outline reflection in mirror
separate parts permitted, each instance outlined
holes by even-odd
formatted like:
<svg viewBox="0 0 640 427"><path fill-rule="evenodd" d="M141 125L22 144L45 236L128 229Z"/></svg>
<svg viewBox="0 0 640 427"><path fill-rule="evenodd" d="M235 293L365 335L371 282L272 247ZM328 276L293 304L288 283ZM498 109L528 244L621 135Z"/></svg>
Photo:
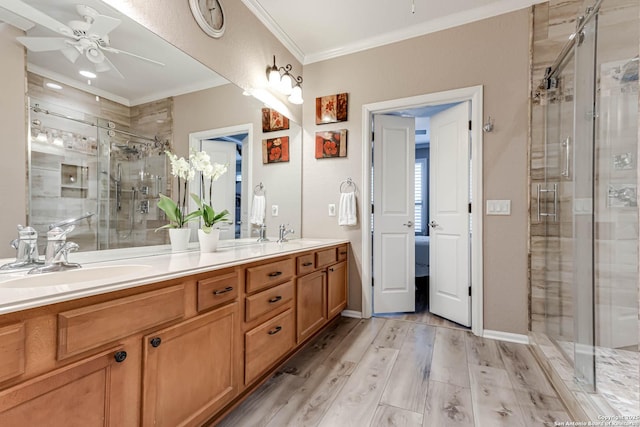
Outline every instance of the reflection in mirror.
<svg viewBox="0 0 640 427"><path fill-rule="evenodd" d="M189 135L209 129L227 128L241 124L249 127L250 131L214 136L201 142L201 148L210 150L213 144L227 144L229 160L237 169L229 174L224 188L214 189L216 203L233 213L225 238L242 238L252 236L254 230L247 220L251 191L247 191L248 183L272 180L282 191L273 191L271 203L280 205L285 214L270 220L275 231L279 222L300 226L300 129L296 124L291 131L291 163L279 169L262 165L260 155L262 135L259 131L261 102L241 94L238 88L124 15L97 0L83 0L84 10L69 0L28 0L3 3L8 10L15 4L14 14L3 12L2 19L27 31L20 39L27 48L29 115L28 223L38 230L43 247L48 224L94 212L90 219L78 222L69 239L79 243L81 251L167 244L168 238L166 231L153 231L167 222L157 204L159 193L170 194L173 186L164 151L169 148L181 156L188 156ZM73 21L85 21L90 28L92 18L105 34L93 40L97 56L79 42L80 37L59 29L83 25ZM60 24L58 28L32 10L40 11ZM2 224L13 229L15 224Z"/></svg>

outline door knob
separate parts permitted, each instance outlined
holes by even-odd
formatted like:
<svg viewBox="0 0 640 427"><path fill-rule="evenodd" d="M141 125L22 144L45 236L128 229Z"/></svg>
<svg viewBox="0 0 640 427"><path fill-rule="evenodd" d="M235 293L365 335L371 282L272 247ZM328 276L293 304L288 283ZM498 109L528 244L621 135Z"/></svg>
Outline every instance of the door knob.
<svg viewBox="0 0 640 427"><path fill-rule="evenodd" d="M435 228L439 226L439 224L434 220L432 220L429 224L429 226L435 229Z"/></svg>
<svg viewBox="0 0 640 427"><path fill-rule="evenodd" d="M413 227L413 222L411 221L406 222L408 223L402 224L405 226L409 228Z"/></svg>

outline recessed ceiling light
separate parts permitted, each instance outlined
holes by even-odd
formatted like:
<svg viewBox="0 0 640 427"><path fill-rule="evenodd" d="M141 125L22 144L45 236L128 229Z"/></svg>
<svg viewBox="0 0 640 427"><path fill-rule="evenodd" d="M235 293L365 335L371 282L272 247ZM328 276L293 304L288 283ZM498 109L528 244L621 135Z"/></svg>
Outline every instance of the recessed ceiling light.
<svg viewBox="0 0 640 427"><path fill-rule="evenodd" d="M63 89L64 88L60 85L52 82L49 82L45 85L49 88L59 90Z"/></svg>
<svg viewBox="0 0 640 427"><path fill-rule="evenodd" d="M84 70L81 70L80 72L79 70L79 74L87 78L92 79L94 79L98 76L94 73L89 71Z"/></svg>

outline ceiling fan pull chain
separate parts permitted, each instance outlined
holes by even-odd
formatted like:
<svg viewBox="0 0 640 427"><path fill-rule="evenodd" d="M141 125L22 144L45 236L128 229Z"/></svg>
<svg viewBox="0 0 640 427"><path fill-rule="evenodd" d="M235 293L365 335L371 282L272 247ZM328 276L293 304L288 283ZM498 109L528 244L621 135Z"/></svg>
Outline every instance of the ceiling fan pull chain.
<svg viewBox="0 0 640 427"><path fill-rule="evenodd" d="M411 11L412 14L415 14L415 0L412 0L412 4Z"/></svg>

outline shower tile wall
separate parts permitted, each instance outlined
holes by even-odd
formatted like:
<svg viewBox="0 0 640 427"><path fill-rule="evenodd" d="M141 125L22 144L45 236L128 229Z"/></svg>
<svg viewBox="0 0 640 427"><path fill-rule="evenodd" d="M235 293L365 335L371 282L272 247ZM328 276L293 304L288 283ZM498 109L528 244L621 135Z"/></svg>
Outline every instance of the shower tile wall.
<svg viewBox="0 0 640 427"><path fill-rule="evenodd" d="M149 149L155 154L138 159L133 156L122 156L123 180L130 190L135 187L138 192L144 185L150 190L148 195L137 194L136 206L131 206L131 191L124 193L121 211L128 214L119 215L117 220L100 226L95 219L77 224L69 238L80 245L81 250L97 250L96 230L104 230L110 224L109 247L102 243L101 248L125 247L168 243L167 233L154 233L155 228L167 223L156 205L159 191L170 195L165 158L157 154L171 146L173 127L173 99L169 98L129 107L65 85L63 92L46 88L45 83L50 80L29 71L28 76L28 93L32 104L38 103L44 108L70 115L75 118L92 121L99 117L102 123L114 122L116 129L128 131L134 130L135 134L158 136L157 144L150 143ZM89 142L90 149L69 149L35 141L39 129L32 127L32 172L31 222L40 233L40 247L45 244L45 233L48 224L89 211L98 212L96 189L100 183L103 196L111 191L113 198L113 185L106 175L96 184L98 143L95 128L77 129L73 138L67 135L62 139L67 140L82 136ZM88 167L88 192L81 197L60 197L63 177L62 164ZM122 234L122 230L127 230L131 220L130 214L132 207L136 212L134 219L136 227L130 235ZM149 210L147 214L140 213L140 202L148 198ZM125 143L135 139L117 134L113 139ZM113 159L109 166L111 176L115 177L117 160ZM114 205L113 199L105 204Z"/></svg>
<svg viewBox="0 0 640 427"><path fill-rule="evenodd" d="M638 145L638 80L625 83L620 77L621 70L628 61L638 55L640 10L637 0L604 0L599 19L598 42L598 114L596 135L594 212L595 216L595 300L597 357L596 361L597 395L574 391L572 371L565 380L579 402L601 408L613 407L620 413L627 413L627 404L637 412L640 367L638 357L633 357L624 372L612 372L605 355L612 351L606 347L615 347L621 350L617 358L631 350L637 355L640 336L640 285L638 281L638 223L637 192L640 151ZM561 182L557 168L560 141L550 140L545 154L545 106L549 106L549 100L543 97L532 97L531 145L530 150L531 170L530 249L531 253L530 330L558 339L559 348L572 357L573 312L572 301L572 235L570 215L580 207L578 202L562 213L559 222L539 223L537 216L537 184L545 185L545 159L552 167L546 171L550 182ZM575 29L576 19L591 2L580 0L552 1L534 6L532 52L532 86L534 95L545 73ZM542 210L552 210L549 196L541 196ZM571 187L561 187L561 194L570 194ZM547 358L546 364L557 365L556 360ZM638 41L629 47L629 37ZM560 185L573 185L565 179ZM566 90L563 95L572 96ZM605 410L609 415L615 412Z"/></svg>

